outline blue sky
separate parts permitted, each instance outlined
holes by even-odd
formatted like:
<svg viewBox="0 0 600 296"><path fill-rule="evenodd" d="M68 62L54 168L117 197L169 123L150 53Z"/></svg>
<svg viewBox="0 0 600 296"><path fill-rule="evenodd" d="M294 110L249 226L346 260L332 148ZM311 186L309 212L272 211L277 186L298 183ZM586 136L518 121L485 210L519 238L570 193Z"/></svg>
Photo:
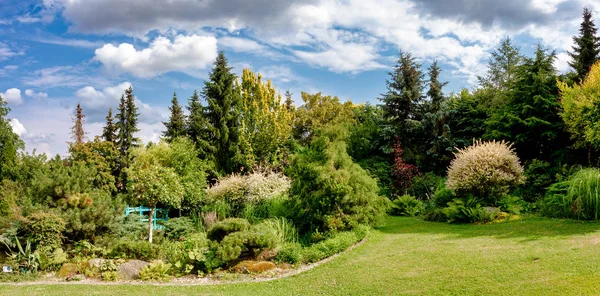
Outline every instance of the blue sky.
<svg viewBox="0 0 600 296"><path fill-rule="evenodd" d="M489 54L503 36L510 36L524 53L531 53L538 41L557 52L556 68L561 72L568 71L566 51L572 46L572 36L577 33L583 7L588 7L600 16L600 0L372 0L278 0L172 0L168 2L157 0L0 0L0 77L0 92L13 110L9 115L13 128L26 142L26 150L52 154L65 154L75 105L80 102L87 117L86 129L90 139L99 134L109 107L115 108L122 91L132 84L141 112L139 136L145 141L157 141L168 115L168 105L175 90L183 104L195 89L201 89L218 50L224 50L236 73L247 67L262 73L264 78L272 80L281 93L290 90L299 106L301 92L321 92L358 103L366 102L377 103L377 97L385 91L385 80L400 50L410 52L426 66L437 59L443 68L442 79L449 82L446 92L475 87L477 75L483 74Z"/></svg>

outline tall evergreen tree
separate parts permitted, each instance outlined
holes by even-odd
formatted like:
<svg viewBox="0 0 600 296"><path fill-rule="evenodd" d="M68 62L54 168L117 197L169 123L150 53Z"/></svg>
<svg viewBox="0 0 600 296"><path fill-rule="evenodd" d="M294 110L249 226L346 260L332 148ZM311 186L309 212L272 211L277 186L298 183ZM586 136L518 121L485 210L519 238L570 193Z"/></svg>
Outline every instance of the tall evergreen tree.
<svg viewBox="0 0 600 296"><path fill-rule="evenodd" d="M559 114L560 108L558 97L558 89L556 83L556 72L553 63L556 56L554 52L549 52L538 45L534 58L526 58L517 71L516 80L513 90L509 94L509 102L493 113L486 123L487 128L486 137L490 138L507 140L513 143L520 158L526 160L538 159L550 162L553 153L559 152L568 139L565 132L565 126Z"/></svg>
<svg viewBox="0 0 600 296"><path fill-rule="evenodd" d="M286 99L285 100L285 105L288 111L294 110L295 108L293 98L293 94L288 90L286 90L285 94L284 94Z"/></svg>
<svg viewBox="0 0 600 296"><path fill-rule="evenodd" d="M163 122L167 130L163 132L163 137L169 142L178 137L185 136L186 134L186 119L182 109L179 103L177 97L175 92L172 99L172 106L168 108L171 112L171 114L168 122Z"/></svg>
<svg viewBox="0 0 600 296"><path fill-rule="evenodd" d="M575 69L578 81L583 81L593 65L600 57L600 39L597 35L597 29L592 18L592 12L588 8L584 8L583 15L583 19L579 31L579 36L573 37L575 44L573 47L573 52L568 52L572 60L569 65Z"/></svg>
<svg viewBox="0 0 600 296"><path fill-rule="evenodd" d="M441 70L438 64L435 60L428 69L429 79L429 89L427 95L430 101L431 107L431 112L438 112L441 108L441 104L445 98L443 93L442 88L448 84L448 82L443 82L443 83L439 81L439 77Z"/></svg>
<svg viewBox="0 0 600 296"><path fill-rule="evenodd" d="M74 125L71 130L71 136L75 144L81 144L84 142L85 138L85 132L83 128L83 126L85 123L85 116L82 111L81 104L80 106L79 102L76 108L76 114L74 118L73 117Z"/></svg>
<svg viewBox="0 0 600 296"><path fill-rule="evenodd" d="M210 147L208 150L213 152L210 158L214 161L216 171L221 174L226 174L240 170L244 162L244 158L240 150L241 120L241 108L242 104L240 91L236 81L236 77L229 66L222 50L218 56L210 73L209 78L205 83L202 93L207 102L206 111L206 117L210 140Z"/></svg>
<svg viewBox="0 0 600 296"><path fill-rule="evenodd" d="M120 102L118 107L117 120L116 126L117 130L116 146L121 155L125 155L126 151L122 149L126 148L125 142L127 130L126 125L127 114L125 97L123 94L120 99Z"/></svg>
<svg viewBox="0 0 600 296"><path fill-rule="evenodd" d="M420 120L419 107L423 99L424 81L424 76L421 70L421 66L410 53L402 53L393 71L389 73L390 78L387 82L387 91L380 99L383 103L383 108L384 114L398 130L401 137L406 125L406 121L410 119L416 120Z"/></svg>
<svg viewBox="0 0 600 296"><path fill-rule="evenodd" d="M126 122L127 138L126 136L127 142L127 148L135 147L139 146L140 139L134 136L139 130L137 126L139 114L138 109L135 104L135 98L133 94L133 89L131 85L125 92L126 102Z"/></svg>
<svg viewBox="0 0 600 296"><path fill-rule="evenodd" d="M522 62L523 58L518 47L514 45L509 37L507 37L501 40L500 44L496 50L492 52L492 55L489 60L487 74L482 77L478 77L480 84L485 88L491 88L496 91L503 92L511 89L514 84L516 77L517 68Z"/></svg>
<svg viewBox="0 0 600 296"><path fill-rule="evenodd" d="M112 112L112 108L109 108L108 114L105 119L106 119L106 123L104 127L103 128L102 139L105 141L115 143L117 138L117 128L115 124L114 125L114 120Z"/></svg>
<svg viewBox="0 0 600 296"><path fill-rule="evenodd" d="M118 108L117 121L116 126L118 130L116 142L116 147L120 155L117 168L115 172L117 180L117 189L120 191L124 190L127 178L125 174L125 169L129 167L129 163L130 149L139 146L139 140L134 134L140 130L137 127L137 120L139 115L137 112L137 108L135 105L135 100L132 87L131 86L125 90L125 94L121 96L120 103Z"/></svg>
<svg viewBox="0 0 600 296"><path fill-rule="evenodd" d="M209 156L210 156L214 153L213 146L210 145L210 133L208 130L208 124L205 112L205 108L202 106L198 92L195 89L193 95L188 100L188 104L187 108L189 112L189 116L187 118L187 124L186 128L188 137L195 143L199 154L199 158L207 160L211 169L215 167Z"/></svg>

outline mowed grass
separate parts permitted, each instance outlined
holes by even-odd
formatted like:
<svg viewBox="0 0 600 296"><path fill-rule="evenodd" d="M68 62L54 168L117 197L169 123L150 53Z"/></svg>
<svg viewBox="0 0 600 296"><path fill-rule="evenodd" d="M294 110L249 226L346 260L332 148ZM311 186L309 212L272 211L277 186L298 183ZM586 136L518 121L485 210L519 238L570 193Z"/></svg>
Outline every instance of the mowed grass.
<svg viewBox="0 0 600 296"><path fill-rule="evenodd" d="M274 281L206 286L108 285L0 285L0 295L143 295L147 296L166 295L545 295L600 295L600 223L531 218L499 224L481 225L455 225L427 222L418 219L389 217L385 226L371 233L365 243L330 262L303 273Z"/></svg>

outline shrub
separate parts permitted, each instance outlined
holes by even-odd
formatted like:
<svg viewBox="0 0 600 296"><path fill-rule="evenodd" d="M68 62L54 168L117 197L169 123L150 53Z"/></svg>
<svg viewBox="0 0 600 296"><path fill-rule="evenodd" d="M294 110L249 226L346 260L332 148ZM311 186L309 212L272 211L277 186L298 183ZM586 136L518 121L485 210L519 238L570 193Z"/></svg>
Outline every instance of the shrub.
<svg viewBox="0 0 600 296"><path fill-rule="evenodd" d="M410 195L403 195L397 199L392 202L390 213L397 216L408 216L413 217L418 215L424 210L423 202Z"/></svg>
<svg viewBox="0 0 600 296"><path fill-rule="evenodd" d="M275 197L287 194L290 187L290 182L288 178L282 174L278 173L261 170L257 170L251 174L245 176L237 174L230 175L222 179L216 184L207 190L207 197L210 203L225 202L231 206L232 215L236 217L240 217L244 209L247 204L256 204Z"/></svg>
<svg viewBox="0 0 600 296"><path fill-rule="evenodd" d="M61 247L63 237L62 232L65 231L66 225L65 221L59 216L51 212L44 211L40 211L29 215L25 221L24 226L26 233L31 237L32 241L37 248L47 248L51 250Z"/></svg>
<svg viewBox="0 0 600 296"><path fill-rule="evenodd" d="M485 142L477 141L471 146L460 150L455 154L456 158L452 161L448 171L447 187L460 196L464 196L471 194L479 198L486 199L494 201L506 193L512 187L524 183L523 168L520 164L517 156L511 147L504 142Z"/></svg>
<svg viewBox="0 0 600 296"><path fill-rule="evenodd" d="M120 219L113 227L112 231L116 237L121 238L126 238L132 240L146 240L148 237L148 223L140 221L140 216L136 214L130 214Z"/></svg>
<svg viewBox="0 0 600 296"><path fill-rule="evenodd" d="M534 202L539 200L544 197L547 189L556 180L557 169L551 166L551 164L545 161L534 159L525 168L524 174L526 179L520 190L521 195L523 199L529 202Z"/></svg>
<svg viewBox="0 0 600 296"><path fill-rule="evenodd" d="M108 271L101 273L102 280L107 281L117 281L119 277L119 272L115 271Z"/></svg>
<svg viewBox="0 0 600 296"><path fill-rule="evenodd" d="M296 229L292 223L284 218L273 218L265 220L258 224L253 227L255 229L259 229L265 232L272 233L276 238L276 244L279 246L289 243L294 243L298 242L298 233Z"/></svg>
<svg viewBox="0 0 600 296"><path fill-rule="evenodd" d="M161 261L157 261L145 266L144 266L140 272L140 279L144 281L152 280L153 281L166 281L170 279L169 271L171 267L171 264L165 263Z"/></svg>
<svg viewBox="0 0 600 296"><path fill-rule="evenodd" d="M291 202L294 215L294 222L301 232L312 232L316 230L323 232L351 229L361 224L375 224L380 221L385 213L385 199L378 195L379 190L376 181L367 174L358 164L354 163L346 151L346 143L339 138L343 131L334 128L326 131L312 142L309 148L304 149L294 156L288 169L288 174L293 180L291 191Z"/></svg>
<svg viewBox="0 0 600 296"><path fill-rule="evenodd" d="M250 226L250 223L246 219L238 218L229 218L215 224L212 228L208 231L207 236L210 240L214 240L219 242L229 234L236 232L247 230Z"/></svg>
<svg viewBox="0 0 600 296"><path fill-rule="evenodd" d="M445 214L449 223L470 223L479 222L484 223L493 221L499 212L499 210L492 212L488 211L488 209L482 207L477 198L472 197L468 197L463 199L455 199L447 205L449 206L441 211Z"/></svg>
<svg viewBox="0 0 600 296"><path fill-rule="evenodd" d="M323 241L312 245L302 250L302 261L305 263L313 263L341 252L363 239L367 234L369 230L367 226L361 226L351 231L338 233Z"/></svg>
<svg viewBox="0 0 600 296"><path fill-rule="evenodd" d="M439 186L445 181L443 177L438 176L431 172L429 172L422 175L415 176L412 182L412 186L407 190L410 194L421 200L428 200L433 199L436 191Z"/></svg>
<svg viewBox="0 0 600 296"><path fill-rule="evenodd" d="M298 243L288 243L279 248L276 255L275 260L280 263L283 262L293 264L300 263L302 259L302 246Z"/></svg>
<svg viewBox="0 0 600 296"><path fill-rule="evenodd" d="M274 234L259 228L254 228L250 230L232 233L226 236L220 243L215 252L216 258L224 262L232 261L237 259L245 253L249 257L254 258L259 253L264 250L271 249L275 247L277 239Z"/></svg>
<svg viewBox="0 0 600 296"><path fill-rule="evenodd" d="M452 191L446 187L446 182L441 182L443 183L439 184L434 194L433 203L436 207L443 208L448 206L448 203L455 199L456 197Z"/></svg>
<svg viewBox="0 0 600 296"><path fill-rule="evenodd" d="M116 243L112 248L109 255L111 258L134 259L144 260L148 261L153 259L157 257L158 250L148 241L129 241L121 240Z"/></svg>
<svg viewBox="0 0 600 296"><path fill-rule="evenodd" d="M114 198L108 192L100 191L93 191L84 198L86 204L82 206L67 206L63 207L62 216L66 222L66 226L65 233L70 241L89 240L94 241L96 237L109 232L114 229L120 218L124 209L124 205L120 197ZM80 204L82 202L76 201Z"/></svg>
<svg viewBox="0 0 600 296"><path fill-rule="evenodd" d="M176 218L172 218L165 222L164 227L164 231L167 238L176 239L181 239L192 233L197 231L195 224L189 217L180 217Z"/></svg>
<svg viewBox="0 0 600 296"><path fill-rule="evenodd" d="M497 204L500 210L507 213L512 214L520 214L520 213L523 208L521 204L521 199L518 197L510 195L506 195L508 196L504 196L501 200L499 200Z"/></svg>
<svg viewBox="0 0 600 296"><path fill-rule="evenodd" d="M392 169L392 166L387 158L379 156L375 156L369 158L357 160L357 163L372 177L377 180L379 189L380 189L379 194L383 196L391 196L394 190L392 184L392 176L390 173Z"/></svg>
<svg viewBox="0 0 600 296"><path fill-rule="evenodd" d="M396 190L396 194L399 195L406 193L407 189L411 187L413 183L413 179L419 174L418 168L414 165L409 164L405 163L402 157L403 151L400 142L398 138L396 138L393 145L394 163L392 167L393 185Z"/></svg>

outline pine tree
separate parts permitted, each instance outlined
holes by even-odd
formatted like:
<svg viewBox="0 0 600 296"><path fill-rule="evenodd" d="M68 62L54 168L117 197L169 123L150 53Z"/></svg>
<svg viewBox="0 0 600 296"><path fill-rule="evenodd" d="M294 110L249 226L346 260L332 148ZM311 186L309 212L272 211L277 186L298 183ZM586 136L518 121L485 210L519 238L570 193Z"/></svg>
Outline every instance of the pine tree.
<svg viewBox="0 0 600 296"><path fill-rule="evenodd" d="M177 97L175 92L172 99L172 106L168 108L171 112L171 114L168 122L163 122L167 130L163 132L163 136L167 142L171 142L174 139L186 135L186 119L182 109L179 103Z"/></svg>
<svg viewBox="0 0 600 296"><path fill-rule="evenodd" d="M116 135L117 128L115 124L114 125L114 120L112 112L112 108L109 108L108 114L105 119L106 119L106 125L104 126L102 136L101 136L104 141L115 143L117 138L117 133Z"/></svg>
<svg viewBox="0 0 600 296"><path fill-rule="evenodd" d="M573 37L575 44L573 47L573 52L568 53L573 60L568 64L577 71L576 72L578 80L583 81L593 65L600 57L600 39L597 35L597 29L592 18L592 13L588 8L584 8L583 15L583 20L581 24L579 32L580 32L579 36Z"/></svg>
<svg viewBox="0 0 600 296"><path fill-rule="evenodd" d="M241 95L236 80L236 76L232 72L222 51L218 55L208 79L205 83L202 93L207 102L206 111L207 126L209 133L209 140L210 145L207 150L211 151L211 158L214 162L216 171L221 174L227 174L240 170L244 162L244 158L240 150L241 120Z"/></svg>
<svg viewBox="0 0 600 296"><path fill-rule="evenodd" d="M79 103L76 108L76 115L74 119L73 117L74 125L71 130L72 138L73 139L75 144L81 144L84 142L85 138L85 132L83 128L83 126L85 123L85 116L82 111L81 105Z"/></svg>
<svg viewBox="0 0 600 296"><path fill-rule="evenodd" d="M514 85L517 68L521 63L523 59L519 48L513 45L510 38L508 37L502 39L498 48L493 52L488 62L488 68L486 76L478 78L481 85L486 88L491 88L496 91L503 92L509 90Z"/></svg>
<svg viewBox="0 0 600 296"><path fill-rule="evenodd" d="M391 138L398 136L402 137L406 136L406 128L407 120L420 120L420 107L423 98L424 80L424 76L421 70L421 66L410 53L402 53L393 71L389 73L390 78L387 82L387 92L380 99L383 103L383 107L384 115L392 125L393 134Z"/></svg>
<svg viewBox="0 0 600 296"><path fill-rule="evenodd" d="M288 89L285 93L285 105L287 110L290 111L294 110L295 108L293 99L293 95Z"/></svg>

